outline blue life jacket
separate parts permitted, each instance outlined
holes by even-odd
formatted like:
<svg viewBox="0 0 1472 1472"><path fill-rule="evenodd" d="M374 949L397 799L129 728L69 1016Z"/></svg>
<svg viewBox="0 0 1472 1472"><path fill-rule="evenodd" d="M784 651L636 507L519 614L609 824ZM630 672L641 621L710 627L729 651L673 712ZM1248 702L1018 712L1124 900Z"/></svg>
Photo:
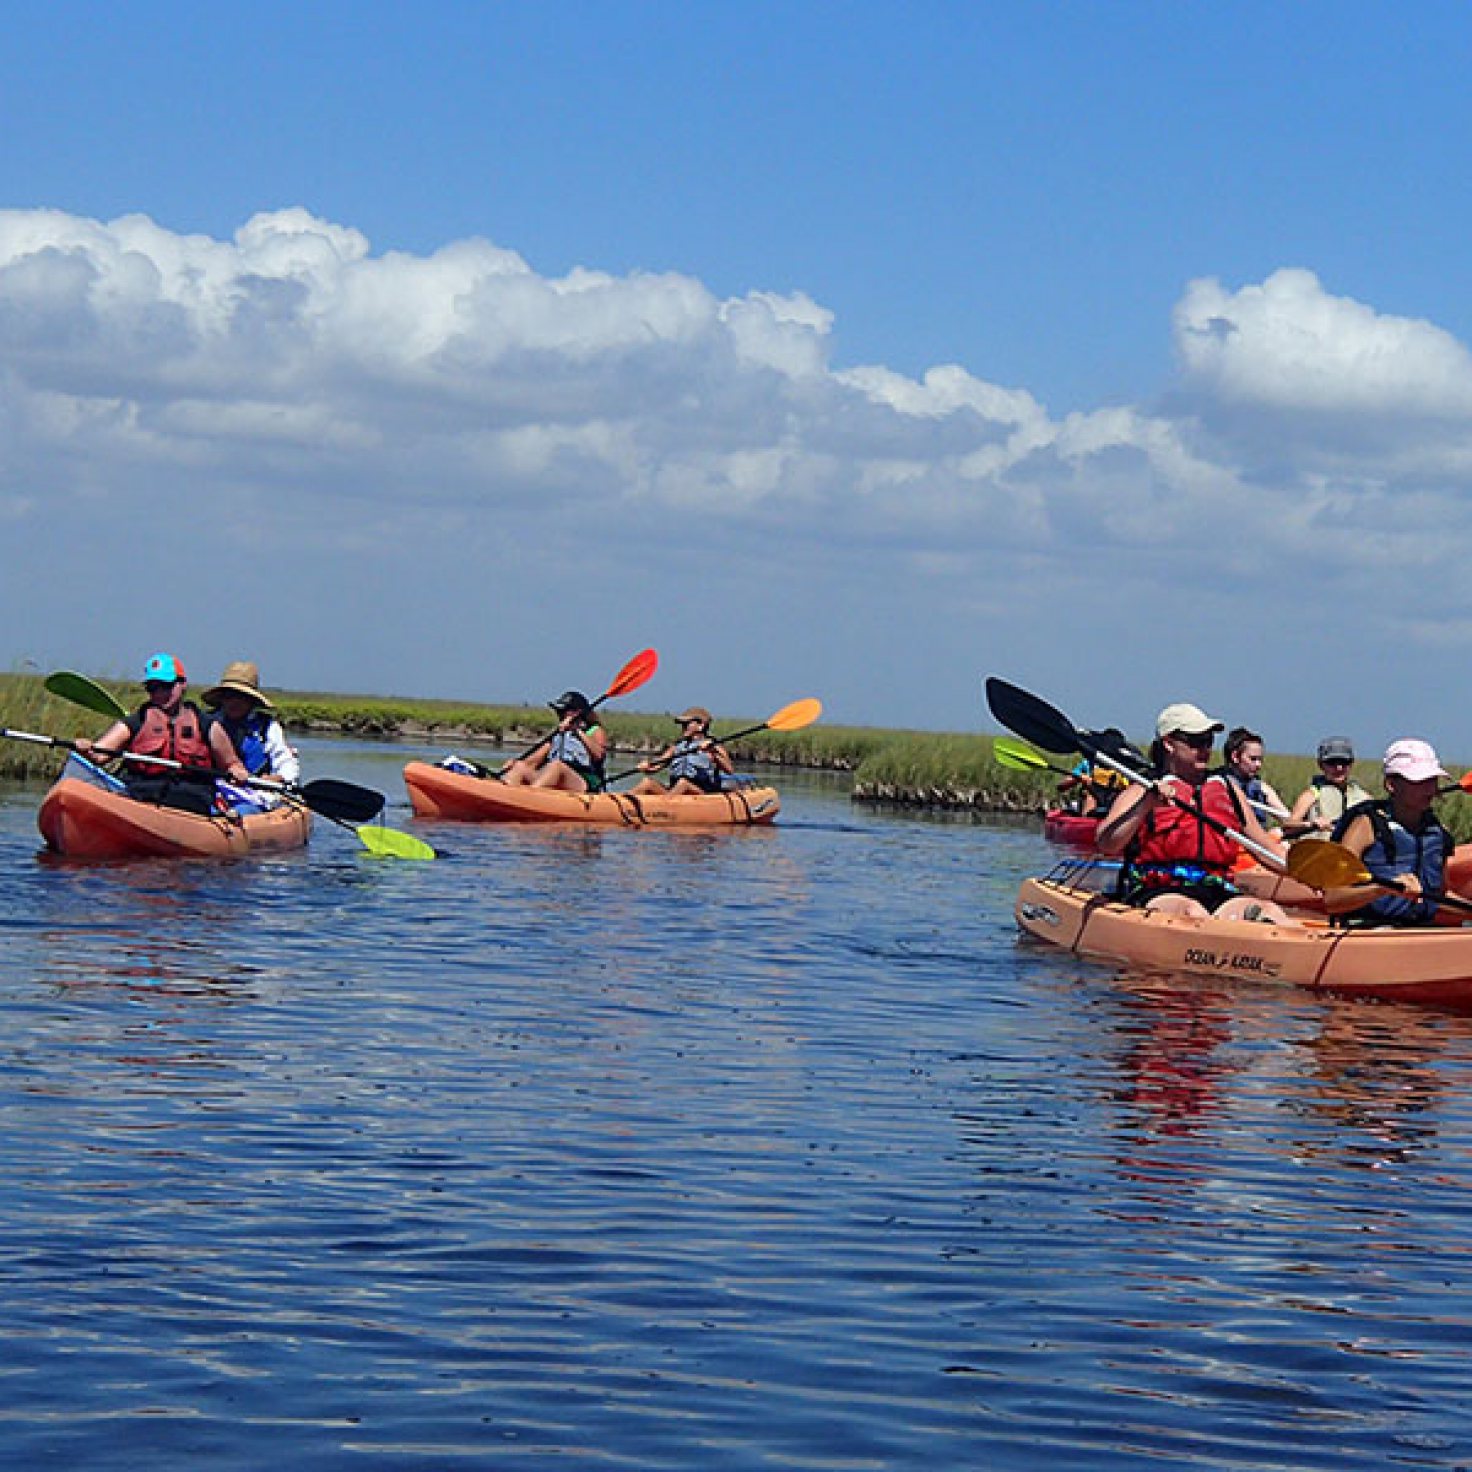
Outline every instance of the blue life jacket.
<svg viewBox="0 0 1472 1472"><path fill-rule="evenodd" d="M601 791L605 785L605 762L595 759L578 729L555 732L550 742L547 761L560 760L583 778L590 791Z"/></svg>
<svg viewBox="0 0 1472 1472"><path fill-rule="evenodd" d="M1439 895L1445 890L1445 867L1456 842L1434 814L1428 811L1418 833L1413 833L1392 817L1390 800L1373 800L1350 807L1335 827L1333 837L1338 842L1355 817L1365 815L1370 821L1376 837L1360 856L1366 868L1376 879L1393 879L1414 874L1426 894ZM1435 900L1392 894L1377 897L1347 917L1356 924L1421 925L1432 923L1438 910Z"/></svg>
<svg viewBox="0 0 1472 1472"><path fill-rule="evenodd" d="M706 747L709 737L703 736L694 739L683 738L675 744L669 767L671 776L676 779L685 778L708 792L717 792L721 790L721 773L713 755Z"/></svg>
<svg viewBox="0 0 1472 1472"><path fill-rule="evenodd" d="M254 776L270 773L271 765L265 742L271 718L258 708L254 708L238 723L230 721L223 713L215 713L212 719L223 727L247 771Z"/></svg>

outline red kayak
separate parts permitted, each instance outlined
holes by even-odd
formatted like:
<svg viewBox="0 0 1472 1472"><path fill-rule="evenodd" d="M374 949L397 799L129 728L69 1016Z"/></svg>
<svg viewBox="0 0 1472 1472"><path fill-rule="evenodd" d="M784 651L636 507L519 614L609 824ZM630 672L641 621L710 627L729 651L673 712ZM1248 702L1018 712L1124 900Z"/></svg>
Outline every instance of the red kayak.
<svg viewBox="0 0 1472 1472"><path fill-rule="evenodd" d="M1076 849L1094 850L1099 821L1098 816L1077 814L1054 808L1044 814L1044 836L1048 841Z"/></svg>

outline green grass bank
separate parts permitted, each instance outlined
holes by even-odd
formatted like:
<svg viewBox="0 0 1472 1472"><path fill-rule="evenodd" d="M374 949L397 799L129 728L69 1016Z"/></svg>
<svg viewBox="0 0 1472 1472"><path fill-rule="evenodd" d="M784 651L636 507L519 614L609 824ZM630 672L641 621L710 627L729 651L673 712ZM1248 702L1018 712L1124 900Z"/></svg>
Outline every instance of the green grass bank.
<svg viewBox="0 0 1472 1472"><path fill-rule="evenodd" d="M854 800L890 805L981 812L1040 813L1050 805L1057 779L1051 772L1021 772L996 764L990 736L839 726L822 723L792 733L761 732L742 740L734 753L740 763L850 772ZM348 735L420 743L431 761L448 750L486 745L528 745L547 732L551 718L546 708L396 697L272 691L280 716L289 732ZM0 672L0 726L62 737L99 734L106 719L49 696L38 674ZM678 730L669 714L629 713L606 707L602 713L614 747L610 768L618 771L671 740ZM0 777L47 778L59 770L63 753L25 743L0 740ZM1317 769L1310 757L1271 755L1264 774L1290 805ZM1459 842L1472 841L1472 798L1459 794L1442 798L1438 811ZM100 680L129 707L141 698L137 685ZM1356 774L1368 789L1379 792L1377 764L1362 760ZM719 718L715 733L753 725L761 715Z"/></svg>

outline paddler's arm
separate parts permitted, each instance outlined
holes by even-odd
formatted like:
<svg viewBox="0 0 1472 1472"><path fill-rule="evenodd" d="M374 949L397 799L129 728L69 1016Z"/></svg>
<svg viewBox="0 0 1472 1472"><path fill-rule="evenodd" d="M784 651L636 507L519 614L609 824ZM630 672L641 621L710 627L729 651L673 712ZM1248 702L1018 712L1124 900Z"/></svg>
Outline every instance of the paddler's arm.
<svg viewBox="0 0 1472 1472"><path fill-rule="evenodd" d="M1331 888L1322 892L1326 912L1331 915L1341 915L1354 913L1382 895L1397 893L1409 898L1418 898L1422 891L1416 875L1409 874L1399 877L1399 887L1395 888L1374 882ZM1369 819L1361 814L1352 820L1341 841L1342 845L1359 859L1374 840L1374 831Z"/></svg>
<svg viewBox="0 0 1472 1472"><path fill-rule="evenodd" d="M98 764L112 760L128 748L132 740L132 732L127 722L119 719L95 740L78 739L75 744L79 754Z"/></svg>
<svg viewBox="0 0 1472 1472"><path fill-rule="evenodd" d="M227 773L232 780L246 780L250 775L248 770L241 761L227 732L220 721L212 721L209 726L208 743L216 765Z"/></svg>
<svg viewBox="0 0 1472 1472"><path fill-rule="evenodd" d="M1098 850L1107 856L1117 856L1121 854L1150 814L1163 800L1154 786L1133 785L1113 803L1097 829L1095 843Z"/></svg>

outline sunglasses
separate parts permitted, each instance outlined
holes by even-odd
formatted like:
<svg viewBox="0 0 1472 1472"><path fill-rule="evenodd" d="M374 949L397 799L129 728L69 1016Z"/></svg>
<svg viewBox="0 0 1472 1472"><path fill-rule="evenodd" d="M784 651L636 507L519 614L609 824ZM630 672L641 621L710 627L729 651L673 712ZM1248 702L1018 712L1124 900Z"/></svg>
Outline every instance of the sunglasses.
<svg viewBox="0 0 1472 1472"><path fill-rule="evenodd" d="M1215 733L1209 731L1195 734L1175 733L1173 738L1197 750L1209 751L1213 747L1215 739Z"/></svg>
<svg viewBox="0 0 1472 1472"><path fill-rule="evenodd" d="M1354 764L1350 759L1332 758L1321 761L1320 765L1325 768L1335 768L1348 769Z"/></svg>

